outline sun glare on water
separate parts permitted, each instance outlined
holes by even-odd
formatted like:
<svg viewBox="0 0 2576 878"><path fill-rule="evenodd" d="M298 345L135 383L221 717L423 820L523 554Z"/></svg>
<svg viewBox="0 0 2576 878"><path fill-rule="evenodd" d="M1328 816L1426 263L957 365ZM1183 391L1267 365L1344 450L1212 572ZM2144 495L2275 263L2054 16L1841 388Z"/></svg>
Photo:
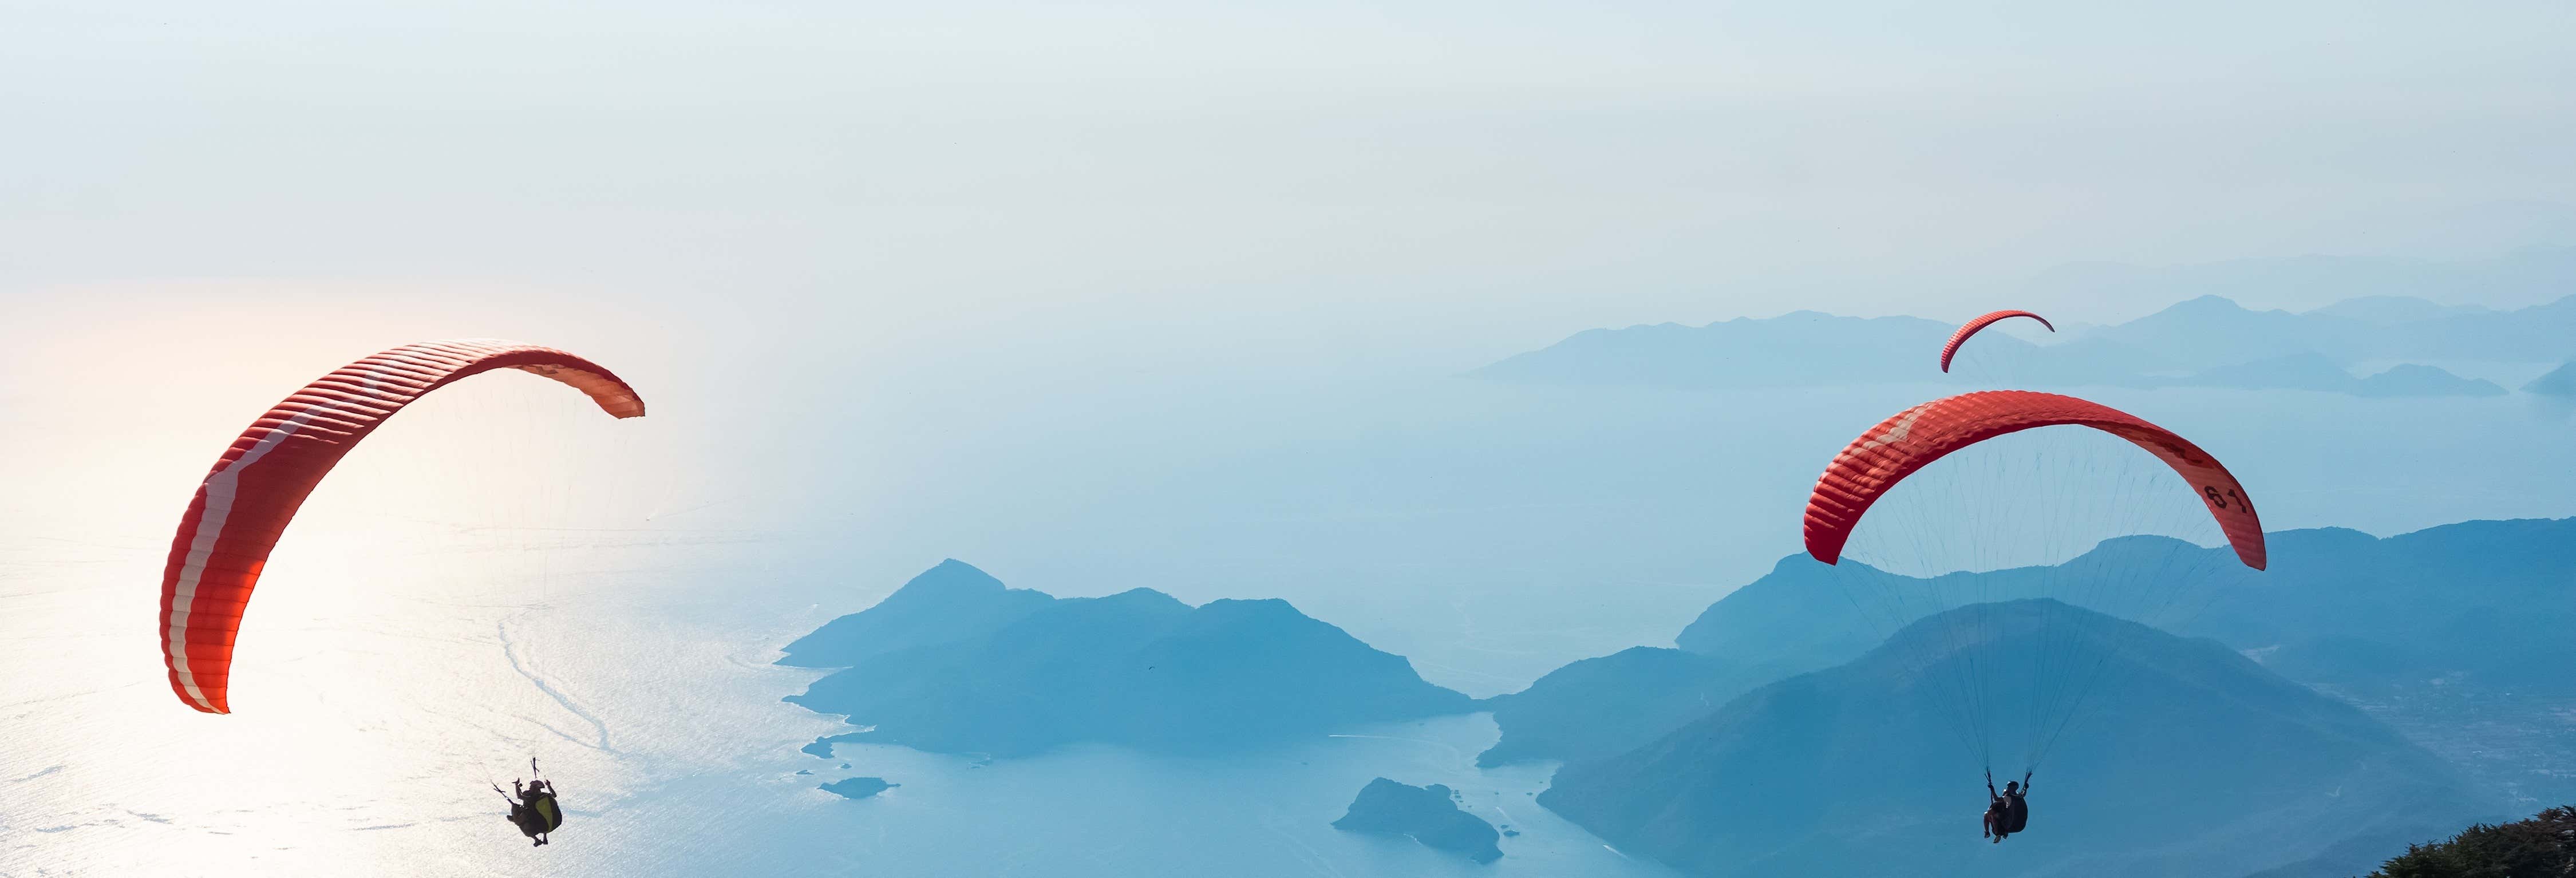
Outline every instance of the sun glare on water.
<svg viewBox="0 0 2576 878"><path fill-rule="evenodd" d="M476 376L429 395L390 420L323 482L276 547L244 621L233 671L235 714L211 717L188 709L168 690L152 621L170 534L193 488L233 434L273 401L357 353L341 350L312 357L248 356L263 379L298 359L293 378L264 382L209 375L216 367L115 356L55 380L11 380L12 415L85 425L78 431L8 431L8 457L47 463L10 471L18 490L0 504L0 615L10 619L0 666L70 669L70 673L19 678L0 699L0 781L14 781L0 807L0 825L33 831L44 852L0 850L0 874L62 866L93 874L249 875L514 873L516 834L498 819L500 799L485 785L526 776L529 755L542 754L547 771L581 778L575 812L617 799L653 758L652 719L637 715L631 741L610 732L620 706L644 706L637 668L681 674L636 656L630 615L608 597L670 585L655 569L711 538L707 533L656 528L654 514L687 501L653 420L616 421L564 386L512 371ZM181 429L126 430L137 408ZM242 403L240 385L273 384L256 403Z"/></svg>

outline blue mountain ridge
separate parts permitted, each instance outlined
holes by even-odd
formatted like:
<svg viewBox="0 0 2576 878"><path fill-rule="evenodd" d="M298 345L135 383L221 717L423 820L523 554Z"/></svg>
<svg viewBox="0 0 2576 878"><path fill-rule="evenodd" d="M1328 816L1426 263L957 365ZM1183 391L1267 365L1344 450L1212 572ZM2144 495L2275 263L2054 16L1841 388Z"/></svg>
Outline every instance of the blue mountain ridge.
<svg viewBox="0 0 2576 878"><path fill-rule="evenodd" d="M2413 832L2432 822L2461 823L2502 808L2468 788L2450 767L2360 710L2282 678L2214 640L2185 638L2042 599L2022 599L1926 617L1849 663L1762 686L1642 747L1609 758L1565 765L1538 802L1620 847L1694 874L1894 875L1969 870L1991 876L2237 874L2308 860L2353 837ZM2067 636L2097 642L2119 684L2086 701L2083 730L2053 751L2034 785L2031 829L1992 850L1974 834L1984 800L1975 758L1940 718L1958 663ZM1962 643L1950 615L1980 612L1987 641ZM1993 697L2011 699L2029 678L2002 674Z"/></svg>
<svg viewBox="0 0 2576 878"><path fill-rule="evenodd" d="M2376 664L2299 670L2315 682L2386 688L2443 678L2463 683L2576 696L2576 683L2559 670L2576 662L2576 642L2560 634L2576 628L2576 603L2564 598L2576 577L2576 519L2462 522L2384 538L2336 528L2268 533L2272 569L2259 573L2221 562L2204 566L2219 578L2220 596L2178 633L2213 637L2239 649L2266 651L2266 661L2291 662L2310 652L2373 652ZM1802 554L1784 558L1772 572L1719 600L1675 638L1681 648L1730 662L1768 661L1803 670L1846 661L1874 646L1864 628L1835 623L1851 610L1829 576L1896 576L1878 571L1834 571ZM2108 568L2178 552L2167 537L2131 537L2107 541L2067 565ZM1951 576L1984 577L1977 593L2008 597L2041 597L2048 580L2035 567ZM2179 551L2222 554L2223 547L2183 547ZM1925 589L1926 594L1962 594L1966 589Z"/></svg>
<svg viewBox="0 0 2576 878"><path fill-rule="evenodd" d="M911 647L949 642L990 631L1048 605L1054 598L1036 591L1009 588L980 569L953 559L946 559L912 579L869 611L842 616L783 647L779 665L819 668L847 667L870 657Z"/></svg>
<svg viewBox="0 0 2576 878"><path fill-rule="evenodd" d="M952 559L868 610L835 620L799 642L804 653L860 657L786 700L819 712L840 714L869 729L820 740L807 751L826 756L835 741L895 744L935 752L1022 756L1081 741L1175 752L1214 751L1361 724L1472 711L1474 699L1422 681L1406 659L1371 648L1334 626L1312 619L1281 600L1217 600L1195 608L1152 589L1139 588L1106 597L1061 599L1034 592L1044 602L1019 614L1024 598L995 599L999 583ZM912 631L901 647L885 649L847 640L885 631ZM927 631L943 632L949 639L923 644Z"/></svg>
<svg viewBox="0 0 2576 878"><path fill-rule="evenodd" d="M1952 374L1937 370L1937 354L1955 325L1911 317L1854 318L1802 311L1767 319L1741 318L1695 327L1672 324L1586 330L1544 349L1519 354L1470 372L1471 377L1508 382L1643 386L1698 389L1819 386L1889 383L1983 384L1999 377L1967 364L1986 361L2009 373L2012 382L2044 386L2204 387L2313 390L2367 396L2496 396L2507 389L2421 363L2405 363L2371 376L2355 376L2346 367L2357 362L2411 358L2556 363L2576 353L2576 297L2509 311L2444 306L2418 299L2354 300L2304 313L2247 309L2224 297L2200 296L2126 323L2100 327L2057 344L2036 345L1994 330L1979 335Z"/></svg>
<svg viewBox="0 0 2576 878"><path fill-rule="evenodd" d="M2576 735L2562 733L2563 713L2576 695L2564 673L2576 656L2564 632L2576 629L2576 519L2462 522L2384 538L2338 528L2270 533L2273 567L2262 574L2224 563L2199 566L2226 578L2220 599L2191 619L2184 632L2219 640L2280 675L2361 708L2466 774L2480 801L2511 799L2525 809L2576 796L2576 787L2554 769L2576 758ZM1850 662L1881 648L1867 625L1854 624L1843 583L1872 588L1924 583L1846 561L1836 570L1800 554L1785 559L1771 572L1716 602L1676 638L1683 650L1640 648L1568 665L1520 692L1489 699L1503 736L1483 760L1488 764L1538 759L1592 762L1625 753L1710 714L1694 702ZM2457 815L2395 815L2384 827L2322 845L2312 859L2271 867L2266 876L2323 878L2361 873L2414 840L2457 829ZM2046 567L1951 575L1983 582L1923 588L1930 595L1984 594L2003 601L2044 597L2053 578ZM2108 541L2068 565L2099 569L2186 552L2225 553L2152 536Z"/></svg>
<svg viewBox="0 0 2576 878"><path fill-rule="evenodd" d="M1582 761L1609 757L1648 743L1755 687L1790 675L1775 665L1717 658L1677 649L1635 647L1608 656L1579 660L1548 673L1520 692L1492 697L1485 702L1502 734L1496 744L1477 756L1483 768L1534 760Z"/></svg>
<svg viewBox="0 0 2576 878"><path fill-rule="evenodd" d="M2570 361L2526 384L2521 390L2536 395L2564 398L2576 398L2576 361Z"/></svg>

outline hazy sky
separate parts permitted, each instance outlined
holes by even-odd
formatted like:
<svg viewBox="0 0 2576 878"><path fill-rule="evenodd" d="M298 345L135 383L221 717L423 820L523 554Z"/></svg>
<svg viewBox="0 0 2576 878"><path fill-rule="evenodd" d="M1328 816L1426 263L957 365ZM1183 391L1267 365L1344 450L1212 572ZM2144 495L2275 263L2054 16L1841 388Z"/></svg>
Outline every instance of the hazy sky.
<svg viewBox="0 0 2576 878"><path fill-rule="evenodd" d="M2576 244L2576 3L0 2L0 598L35 625L0 644L30 813L106 814L43 855L186 856L249 850L265 830L222 837L202 830L293 812L241 806L233 777L286 802L311 753L342 754L364 788L409 798L359 814L449 814L483 791L451 768L518 749L493 745L513 721L388 722L425 702L499 693L491 710L545 716L562 697L521 668L510 616L484 598L563 605L567 621L622 602L632 585L716 593L749 621L677 647L660 615L634 627L530 637L559 649L529 667L596 687L652 679L619 742L656 739L729 757L809 733L722 741L661 701L662 680L571 663L755 669L786 631L856 608L945 555L1068 596L1164 587L1188 599L1286 596L1477 694L1509 691L1562 661L1668 638L1699 606L1794 551L1798 507L1833 447L1932 387L1741 395L1521 387L1448 378L1593 326L1687 322L1805 309L1956 317L2005 305L2034 276L2074 262L2156 266L2326 253L2421 260L2480 260L2527 244ZM326 483L282 547L259 625L271 667L304 663L369 681L367 699L315 715L364 718L261 738L290 721L199 739L160 688L150 612L173 524L224 444L260 411L329 368L395 344L457 335L554 344L610 365L653 407L641 421L600 417L565 390L523 375L441 393L393 421ZM2565 469L2528 437L2564 433L2562 415L2498 401L2116 392L2267 480L2267 521L2361 526L2377 533L2481 516L2566 515ZM305 855L362 848L385 863L434 861L404 854L462 831L434 818L418 833L336 835ZM381 637L368 608L451 601L422 636ZM518 587L595 561L597 592ZM2162 303L2075 302L2052 316L2097 320ZM406 686L375 691L372 668L423 655ZM202 753L256 744L243 763L197 777ZM784 710L755 688L707 689ZM316 689L271 682L269 705Z"/></svg>
<svg viewBox="0 0 2576 878"><path fill-rule="evenodd" d="M2153 12L2062 4L1419 3L1415 4L315 3L0 3L0 410L0 423L61 419L43 405L150 405L171 428L148 453L183 483L244 416L333 363L422 337L483 336L542 340L616 364L712 448L814 425L864 423L890 443L937 444L889 412L967 424L948 411L1161 411L1167 401L1261 394L1249 381L1452 373L1595 326L1818 310L1951 316L1988 308L2052 265L2106 260L2166 265L2319 252L2431 259L2474 259L2530 243L2576 242L2576 8L2565 4L2162 4Z"/></svg>
<svg viewBox="0 0 2576 878"><path fill-rule="evenodd" d="M1985 306L1995 287L2068 261L2176 263L2321 252L2449 258L2496 253L2576 218L2576 8L2564 3L2405 4L1727 3L617 3L10 3L0 6L0 297L71 289L223 296L257 308L241 284L399 299L427 286L510 290L521 310L609 307L664 321L694 321L707 308L788 309L802 326L881 346L985 338L1080 350L1088 333L1188 342L1288 358L1306 344L1368 351L1441 344L1508 353L1588 326L1770 314L1801 307L1945 316Z"/></svg>

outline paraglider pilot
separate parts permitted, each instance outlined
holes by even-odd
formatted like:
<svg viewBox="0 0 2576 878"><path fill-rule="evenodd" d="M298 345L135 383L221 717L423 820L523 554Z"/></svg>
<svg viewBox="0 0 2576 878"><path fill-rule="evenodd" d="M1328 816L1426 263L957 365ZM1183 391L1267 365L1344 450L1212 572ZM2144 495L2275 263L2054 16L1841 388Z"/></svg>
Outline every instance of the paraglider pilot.
<svg viewBox="0 0 2576 878"><path fill-rule="evenodd" d="M1987 772L1987 784L1991 802L1983 818L1985 837L1998 844L2006 835L2024 830L2029 816L2025 798L2028 793L2031 774L2027 772L2020 782L2008 782L1999 794L1992 784L1991 772Z"/></svg>
<svg viewBox="0 0 2576 878"><path fill-rule="evenodd" d="M510 806L510 812L505 818L532 840L532 847L550 843L547 835L562 824L562 814L551 783L540 778L523 783L515 778L512 793L501 793ZM536 761L531 758L531 774L537 771ZM500 793L496 783L493 788Z"/></svg>

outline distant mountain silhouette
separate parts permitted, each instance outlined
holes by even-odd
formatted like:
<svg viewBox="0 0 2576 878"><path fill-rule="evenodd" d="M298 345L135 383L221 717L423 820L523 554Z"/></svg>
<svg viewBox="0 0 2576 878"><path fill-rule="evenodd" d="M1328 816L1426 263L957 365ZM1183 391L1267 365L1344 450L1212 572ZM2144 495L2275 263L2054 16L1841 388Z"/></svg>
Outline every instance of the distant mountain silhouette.
<svg viewBox="0 0 2576 878"><path fill-rule="evenodd" d="M2300 314L2277 310L2257 312L2217 296L2202 296L2139 319L2099 330L2100 336L2203 363L2224 365L2307 351L2322 354L2339 363L2412 358L2544 362L2564 359L2576 343L2576 295L2517 310L2450 309L2427 302L2400 306L2383 301L2348 309L2339 305ZM2429 314L2424 319L2382 322L2402 307Z"/></svg>
<svg viewBox="0 0 2576 878"><path fill-rule="evenodd" d="M2417 364L2399 364L2379 373L2365 377L2349 393L2366 397L2441 396L2501 396L2510 393L2506 389L2489 381L2461 377L2440 368Z"/></svg>
<svg viewBox="0 0 2576 878"><path fill-rule="evenodd" d="M2239 649L2260 650L2296 679L2393 688L2444 677L2454 684L2576 695L2576 679L2563 672L2576 663L2576 607L2566 594L2576 576L2576 518L2554 520L2471 521L2381 539L2342 528L2269 533L2270 571L2258 573L2230 564L2209 564L2222 595L2180 633L2214 637ZM1679 647L1731 663L1774 662L1797 670L1845 662L1873 646L1866 627L1848 624L1849 602L1833 577L1894 576L1846 559L1838 572L1802 554L1785 558L1768 574L1713 603L1675 639ZM2050 580L2038 567L1944 576L1944 584L1919 590L1926 595L1984 594L2000 598L2045 597ZM2105 542L2066 565L2125 568L2180 551L2223 553L2224 548L2179 548L2167 537L2128 537ZM1987 580L1973 588L1947 584L1958 576Z"/></svg>
<svg viewBox="0 0 2576 878"><path fill-rule="evenodd" d="M1636 647L1608 656L1577 661L1543 676L1524 691L1485 700L1502 735L1498 743L1478 756L1480 767L1538 760L1582 761L1609 757L1647 743L1707 713L1751 688L1786 675L1765 666L1749 666L1675 649Z"/></svg>
<svg viewBox="0 0 2576 878"><path fill-rule="evenodd" d="M1936 617L1918 622L1853 662L1758 688L1653 743L1611 759L1566 765L1538 801L1624 850L1654 857L1692 875L1903 875L1935 868L2003 878L2030 875L2234 875L2309 858L2354 835L2484 811L2443 763L2360 711L2279 677L2219 643L2184 638L2044 600L2022 600L1976 608L1990 642L1962 645L1953 622ZM2004 655L2033 650L2040 639L2071 637L2092 643L2120 684L2097 691L2086 704L2081 735L2066 738L2035 780L2029 829L1990 851L1974 830L1985 799L1974 756L1964 753L1934 699L1953 697L1949 667L1987 648ZM1992 697L2014 699L2027 678L2001 674Z"/></svg>
<svg viewBox="0 0 2576 878"><path fill-rule="evenodd" d="M2563 296L2576 287L2576 247L2564 246L2567 219L2561 208L2554 245L2528 247L2492 258L2454 261L2320 255L2246 259L2192 265L2154 267L2108 263L2071 264L2051 269L2004 296L2016 305L2044 312L2061 303L2154 302L2209 295L2240 299L2269 299L2289 290L2306 299L2322 291L2338 297L2370 303L2399 299L2478 297L2491 302L2535 302ZM2339 303L2315 310L2367 321L2385 320L2389 314L2374 303L2346 309Z"/></svg>
<svg viewBox="0 0 2576 878"><path fill-rule="evenodd" d="M2011 381L2038 386L2211 386L2251 389L2305 389L2369 396L2500 395L2505 389L2421 364L2407 364L2364 379L2345 371L2354 362L2416 359L2551 362L2576 354L2576 295L2542 305L2507 311L2391 296L2357 298L2305 313L2251 310L2220 296L2204 294L2131 321L2068 333L2061 344L2035 345L1996 330L1980 335L1967 355L2011 364ZM1900 383L1972 383L1973 368L1951 375L1938 371L1937 354L1954 325L1911 317L1856 318L1801 311L1769 319L1742 318L1695 327L1671 324L1587 330L1544 349L1522 353L1471 372L1472 377L1511 382L1642 386L1705 389Z"/></svg>
<svg viewBox="0 0 2576 878"><path fill-rule="evenodd" d="M2217 367L2174 382L2181 385L2222 387L2246 389L2292 389L2349 392L2358 380L2332 359L2317 353L2302 353Z"/></svg>
<svg viewBox="0 0 2576 878"><path fill-rule="evenodd" d="M1477 863L1490 863L1504 856L1498 846L1500 835L1491 824L1457 807L1454 791L1442 784L1415 787L1379 776L1362 789L1343 817L1332 824L1336 829L1407 836L1428 847L1460 854Z"/></svg>
<svg viewBox="0 0 2576 878"><path fill-rule="evenodd" d="M2543 396L2576 398L2576 361L2570 361L2525 385L2522 389L2526 392Z"/></svg>
<svg viewBox="0 0 2576 878"><path fill-rule="evenodd" d="M801 667L846 667L870 657L907 648L981 636L1052 603L1054 598L1033 590L1010 589L980 569L952 558L918 575L871 609L839 617L783 648L785 655L777 664Z"/></svg>
<svg viewBox="0 0 2576 878"><path fill-rule="evenodd" d="M2375 295L2348 299L2304 313L2314 316L2334 317L2385 326L2428 321L2453 317L2491 314L2493 309L2478 305L2445 305L2416 297L2393 295Z"/></svg>
<svg viewBox="0 0 2576 878"><path fill-rule="evenodd" d="M2223 297L2207 295L2183 301L2147 316L2098 330L2095 336L2162 353L2185 363L2223 365L2261 360L2298 352L2330 354L2333 362L2346 362L2359 357L2354 352L2368 347L2373 336L2389 331L2386 327L2346 318L2273 310L2253 311Z"/></svg>
<svg viewBox="0 0 2576 878"><path fill-rule="evenodd" d="M1782 668L1785 676L1844 663L1880 645L1872 629L1854 619L1847 594L1885 592L1904 586L1894 584L1911 578L1881 571L1849 558L1832 568L1802 553L1782 558L1769 573L1719 599L1682 630L1675 640L1679 648L1736 664L1769 664ZM1936 585L1914 589L1926 597L1926 610L1950 610L1956 603L1934 605L1930 601L1958 595L1981 594L2007 599L2044 596L2049 580L2032 572L2006 570L1983 574L1949 574ZM1998 583L1971 589L1950 584L1959 579L1980 576L1994 578ZM2086 557L2116 551L2110 543Z"/></svg>
<svg viewBox="0 0 2576 878"><path fill-rule="evenodd" d="M2460 377L2437 367L2404 363L2365 378L2352 375L2332 359L2321 354L2304 353L2213 368L2186 378L2165 382L2138 382L2144 384L2162 384L2243 389L2292 389L2343 393L2367 397L2443 396L2502 396L2509 391L2491 382Z"/></svg>
<svg viewBox="0 0 2576 878"><path fill-rule="evenodd" d="M2382 539L2344 529L2285 531L2268 534L2272 568L2259 574L2223 560L2224 548L2188 547L2158 536L2114 539L2069 562L2077 578L2171 563L2177 552L2210 553L2209 569L2218 597L2179 633L2216 638L2292 679L2365 706L2416 742L2461 766L2482 784L2529 804L2576 799L2576 780L2550 767L2576 761L2576 741L2558 732L2568 699L2576 699L2576 640L2565 633L2576 629L2576 519L2462 522ZM1679 646L1729 664L1773 662L1792 672L1838 665L1868 651L1874 626L1854 624L1851 604L1833 577L1895 577L1846 559L1840 572L1798 554L1785 559L1770 573L1717 601L1675 639ZM2050 596L2066 577L2038 567L1951 576L1916 591L1931 598L1983 594L1995 600ZM1925 601L1924 612L1951 608Z"/></svg>
<svg viewBox="0 0 2576 878"><path fill-rule="evenodd" d="M826 754L833 740L897 744L930 751L1018 756L1077 741L1105 742L1158 750L1206 751L1366 723L1472 711L1475 702L1465 695L1424 682L1404 658L1373 649L1334 626L1309 618L1280 600L1219 600L1194 608L1159 592L1141 588L1102 598L1053 599L1015 619L957 639L875 652L820 680L788 701L874 728L816 742ZM936 602L906 596L917 584L943 593L953 579L944 576L927 584L918 578L879 606L939 630L966 631L994 620L993 588L976 587L987 598L948 605L954 616L921 609ZM880 630L873 609L833 622L847 631Z"/></svg>

